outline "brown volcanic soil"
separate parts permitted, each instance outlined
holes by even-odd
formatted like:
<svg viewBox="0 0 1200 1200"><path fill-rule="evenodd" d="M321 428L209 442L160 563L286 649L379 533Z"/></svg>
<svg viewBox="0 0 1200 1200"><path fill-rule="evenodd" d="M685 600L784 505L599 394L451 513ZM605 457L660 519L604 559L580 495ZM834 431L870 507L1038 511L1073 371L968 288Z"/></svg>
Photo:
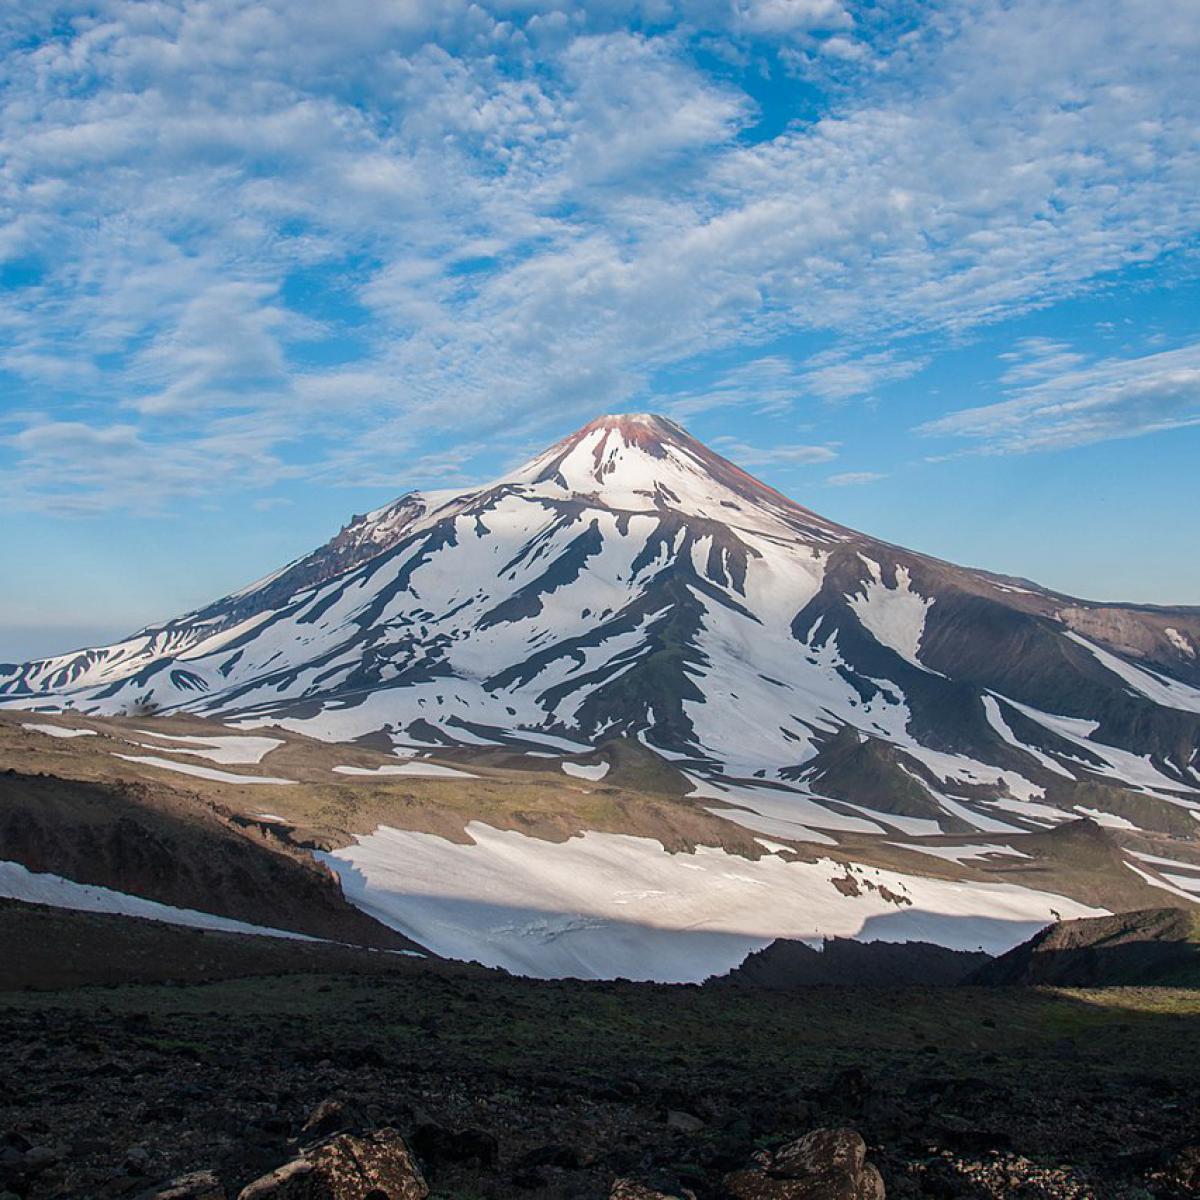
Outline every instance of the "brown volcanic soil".
<svg viewBox="0 0 1200 1200"><path fill-rule="evenodd" d="M0 766L67 779L113 783L136 780L148 785L147 796L166 789L250 818L264 810L284 817L292 828L290 841L327 848L343 845L383 824L432 833L463 843L465 826L473 820L558 842L587 829L654 836L672 850L691 850L698 844L718 846L754 859L766 853L751 831L708 814L702 803L682 798L678 774L655 758L618 742L583 761L611 760L616 786L607 779L594 783L564 775L557 760L529 758L501 750L437 751L435 761L473 774L473 779L338 775L332 768L340 764L368 768L399 764L401 759L360 744L328 744L272 727L241 732L285 739L258 764L221 765L187 755L167 753L147 731L176 736L226 736L240 732L199 718L86 718L0 711ZM241 776L277 777L296 781L292 786L257 785L204 779L114 757L117 753L164 757ZM97 736L58 740L23 728L25 721L97 730Z"/></svg>
<svg viewBox="0 0 1200 1200"><path fill-rule="evenodd" d="M334 1123L358 1129L394 1124L421 1149L435 1200L519 1197L602 1200L615 1175L665 1175L688 1183L702 1200L724 1197L721 1179L760 1149L823 1125L849 1125L862 1130L893 1200L958 1197L1129 1200L1186 1196L1167 1182L1173 1158L1200 1141L1200 1113L1194 1103L1200 992L1121 989L1073 993L1032 989L812 988L786 993L650 985L541 982L363 953L384 966L366 973L298 973L209 984L130 986L0 995L0 1147L0 1180L27 1200L135 1196L153 1183L192 1170L216 1170L227 1195L292 1156L315 1106L332 1097L344 1106ZM451 1150L483 1149L484 1164L451 1161Z"/></svg>

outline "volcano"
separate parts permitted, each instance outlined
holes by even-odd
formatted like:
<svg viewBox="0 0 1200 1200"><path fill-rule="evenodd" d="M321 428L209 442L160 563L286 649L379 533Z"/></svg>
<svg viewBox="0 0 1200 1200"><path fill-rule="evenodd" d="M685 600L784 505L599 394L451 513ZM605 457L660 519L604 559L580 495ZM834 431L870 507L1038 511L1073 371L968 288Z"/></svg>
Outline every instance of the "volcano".
<svg viewBox="0 0 1200 1200"><path fill-rule="evenodd" d="M348 524L326 545L239 592L110 646L0 668L0 705L96 714L184 713L295 730L327 741L386 740L399 747L503 746L527 752L636 744L688 775L702 792L737 796L763 832L793 822L950 832L1045 829L1083 814L1110 825L1195 836L1200 816L1200 609L1092 603L890 545L825 519L757 480L660 416L602 416L491 485L459 491L413 492Z"/></svg>

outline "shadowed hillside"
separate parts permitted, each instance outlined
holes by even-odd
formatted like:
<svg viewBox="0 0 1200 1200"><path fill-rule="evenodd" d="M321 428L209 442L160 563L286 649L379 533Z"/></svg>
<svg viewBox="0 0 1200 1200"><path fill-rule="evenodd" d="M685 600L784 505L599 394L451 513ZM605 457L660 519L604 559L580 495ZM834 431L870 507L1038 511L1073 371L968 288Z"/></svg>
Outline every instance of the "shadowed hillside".
<svg viewBox="0 0 1200 1200"><path fill-rule="evenodd" d="M1191 987L1200 986L1200 920L1195 912L1176 908L1162 908L1054 923L1028 941L983 966L972 975L969 982L986 985L1013 984L1081 987L1123 985L1148 986L1174 985Z"/></svg>

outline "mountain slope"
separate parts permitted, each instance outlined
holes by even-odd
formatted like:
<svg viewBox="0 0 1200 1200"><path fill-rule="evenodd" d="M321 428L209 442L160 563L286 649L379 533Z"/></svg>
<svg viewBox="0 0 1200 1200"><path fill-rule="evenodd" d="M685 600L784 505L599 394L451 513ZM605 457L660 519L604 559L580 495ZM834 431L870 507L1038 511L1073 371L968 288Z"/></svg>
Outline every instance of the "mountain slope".
<svg viewBox="0 0 1200 1200"><path fill-rule="evenodd" d="M413 493L354 521L327 545L245 590L112 646L0 669L0 704L118 714L150 708L286 726L330 741L384 736L399 745L508 745L520 750L593 746L619 737L640 741L696 780L699 789L763 833L855 827L916 833L1042 829L1085 812L1113 825L1190 833L1200 811L1200 610L1093 604L891 546L828 521L760 483L659 416L602 417L490 486L459 492Z"/></svg>

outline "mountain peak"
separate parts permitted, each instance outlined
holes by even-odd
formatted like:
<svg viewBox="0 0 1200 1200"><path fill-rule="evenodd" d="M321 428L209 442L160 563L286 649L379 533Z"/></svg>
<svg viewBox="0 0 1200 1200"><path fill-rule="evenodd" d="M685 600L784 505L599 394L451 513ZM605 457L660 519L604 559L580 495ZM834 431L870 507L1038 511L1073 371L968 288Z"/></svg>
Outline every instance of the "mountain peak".
<svg viewBox="0 0 1200 1200"><path fill-rule="evenodd" d="M704 447L680 425L658 414L645 412L608 414L596 418L554 446L574 446L589 440L595 445L622 445L639 448L655 457L660 457L663 446L674 445L702 451Z"/></svg>
<svg viewBox="0 0 1200 1200"><path fill-rule="evenodd" d="M786 514L786 519L802 518L807 528L819 528L823 537L837 528L722 457L671 419L651 412L601 415L543 452L501 482L527 487L548 487L557 493L601 499L607 506L635 510L673 509L698 517L721 520L735 519L732 514Z"/></svg>
<svg viewBox="0 0 1200 1200"><path fill-rule="evenodd" d="M573 437L577 437L596 430L615 430L625 434L644 435L647 431L662 437L677 437L690 438L680 425L654 412L606 414L598 417L581 428Z"/></svg>

